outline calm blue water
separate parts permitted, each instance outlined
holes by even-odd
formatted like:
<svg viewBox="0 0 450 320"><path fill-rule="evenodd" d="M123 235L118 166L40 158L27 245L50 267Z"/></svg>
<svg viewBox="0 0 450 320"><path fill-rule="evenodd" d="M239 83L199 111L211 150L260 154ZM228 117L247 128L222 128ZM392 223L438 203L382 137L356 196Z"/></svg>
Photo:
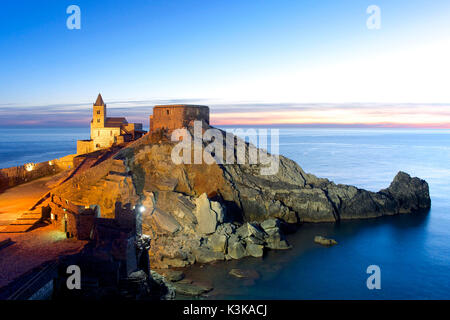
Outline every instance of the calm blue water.
<svg viewBox="0 0 450 320"><path fill-rule="evenodd" d="M240 260L193 267L186 271L190 277L211 282L215 288L209 298L292 299L450 299L450 130L350 129L281 129L280 153L298 162L305 171L341 183L350 184L374 191L386 187L400 169L428 181L432 200L432 209L428 214L410 215L328 224L308 224L301 226L297 233L288 237L294 249L285 251L270 251L264 259L248 258ZM24 163L50 160L76 151L76 140L89 138L89 128L39 129L0 130L0 168ZM368 290L366 286L366 267L373 264L381 267L381 290ZM231 277L228 273L231 268L253 269L259 272L260 278L255 281L245 281ZM330 248L321 247L313 243L314 236L318 234L335 238L340 244Z"/></svg>
<svg viewBox="0 0 450 320"><path fill-rule="evenodd" d="M16 166L31 162L35 163L54 159L62 157L66 155L76 153L76 140L83 139L89 139L90 135L90 131L89 127L85 128L0 128L0 168Z"/></svg>

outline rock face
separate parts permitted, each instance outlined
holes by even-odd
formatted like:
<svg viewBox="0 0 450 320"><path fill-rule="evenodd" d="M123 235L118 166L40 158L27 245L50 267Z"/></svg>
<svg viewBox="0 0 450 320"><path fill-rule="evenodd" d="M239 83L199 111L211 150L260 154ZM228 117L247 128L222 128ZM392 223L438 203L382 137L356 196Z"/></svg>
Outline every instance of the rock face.
<svg viewBox="0 0 450 320"><path fill-rule="evenodd" d="M335 222L340 220L368 218L407 213L412 213L430 208L428 184L423 180L410 177L407 173L399 172L389 187L378 192L372 192L346 185L338 185L328 180L305 173L297 163L284 157L279 156L279 170L273 175L261 175L261 169L265 166L258 164L208 164L204 161L200 164L175 164L170 155L177 142L173 142L161 132L154 132L131 144L100 164L88 170L81 176L68 181L53 192L83 205L100 205L102 215L113 216L116 202L132 207L142 205L145 209L142 215L142 231L153 239L150 254L152 268L183 267L196 262L207 263L215 260L236 259L249 256L262 257L266 249L286 249L290 248L281 231L283 224L296 224L304 222Z"/></svg>

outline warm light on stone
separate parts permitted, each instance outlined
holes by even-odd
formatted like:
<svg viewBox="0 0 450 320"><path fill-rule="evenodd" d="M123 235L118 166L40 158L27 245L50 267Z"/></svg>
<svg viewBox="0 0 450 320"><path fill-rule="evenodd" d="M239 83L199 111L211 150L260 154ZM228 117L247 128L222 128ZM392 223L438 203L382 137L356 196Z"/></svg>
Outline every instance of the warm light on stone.
<svg viewBox="0 0 450 320"><path fill-rule="evenodd" d="M27 163L29 164L25 164L25 167L26 171L30 172L31 171L34 169L35 165L32 163Z"/></svg>

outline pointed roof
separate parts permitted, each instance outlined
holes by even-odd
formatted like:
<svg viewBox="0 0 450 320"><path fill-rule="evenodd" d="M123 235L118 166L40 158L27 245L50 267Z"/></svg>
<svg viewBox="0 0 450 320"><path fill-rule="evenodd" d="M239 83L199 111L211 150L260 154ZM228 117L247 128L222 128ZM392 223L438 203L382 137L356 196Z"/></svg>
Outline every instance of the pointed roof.
<svg viewBox="0 0 450 320"><path fill-rule="evenodd" d="M94 106L103 106L105 105L101 95L99 92L96 102L95 101Z"/></svg>

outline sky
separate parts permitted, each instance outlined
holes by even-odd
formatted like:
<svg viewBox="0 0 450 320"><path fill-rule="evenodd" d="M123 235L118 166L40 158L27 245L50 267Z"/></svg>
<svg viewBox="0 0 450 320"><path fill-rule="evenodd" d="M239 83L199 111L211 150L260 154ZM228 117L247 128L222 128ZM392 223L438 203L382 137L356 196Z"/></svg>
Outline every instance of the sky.
<svg viewBox="0 0 450 320"><path fill-rule="evenodd" d="M450 91L448 87L450 70L450 2L415 0L362 1L288 0L217 0L77 1L41 1L3 0L0 9L0 126L88 126L92 105L100 91L112 116L127 116L128 120L147 124L153 105L168 103L196 103L210 105L212 124L353 126L450 128ZM69 5L78 5L81 13L81 29L68 29L66 23L71 14L65 13ZM371 4L380 8L380 29L369 29L366 23L371 14L366 11Z"/></svg>

